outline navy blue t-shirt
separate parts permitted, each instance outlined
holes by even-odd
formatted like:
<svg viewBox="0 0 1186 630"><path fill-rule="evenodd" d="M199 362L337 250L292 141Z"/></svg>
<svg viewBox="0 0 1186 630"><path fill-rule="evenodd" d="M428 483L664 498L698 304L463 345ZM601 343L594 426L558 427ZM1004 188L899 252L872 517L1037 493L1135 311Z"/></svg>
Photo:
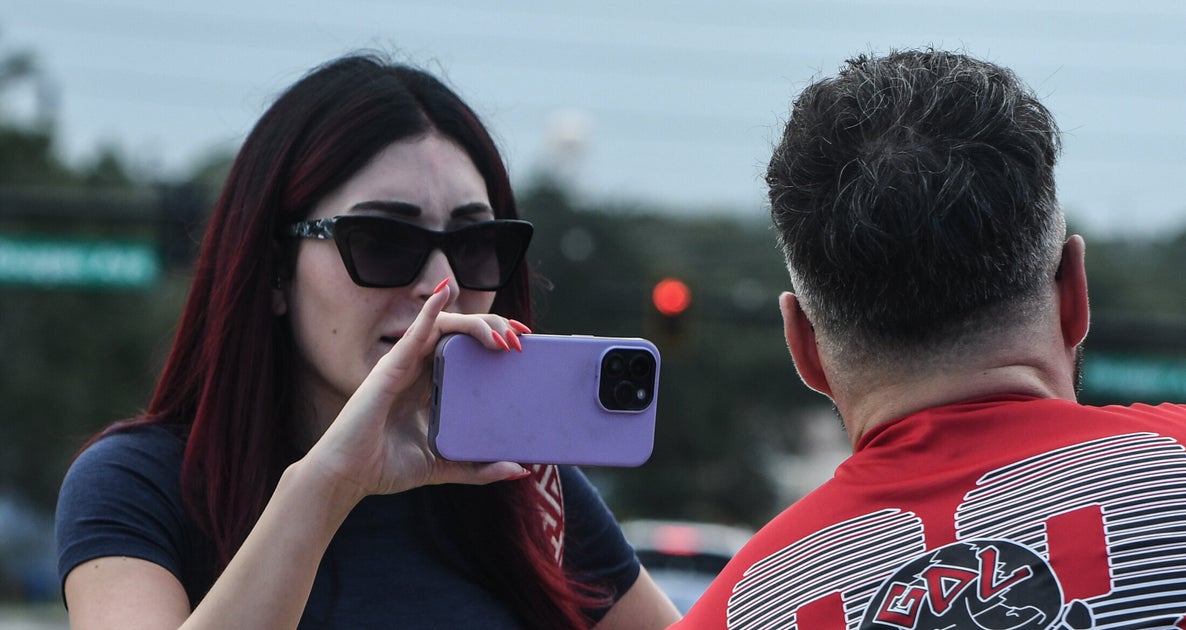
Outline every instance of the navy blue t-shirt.
<svg viewBox="0 0 1186 630"><path fill-rule="evenodd" d="M395 495L366 497L348 516L324 554L302 621L301 628L444 628L453 627L520 628L512 610L454 563L441 560L440 537L433 537L423 516L423 493L434 491L428 486ZM183 507L180 492L180 470L184 441L164 427L148 427L104 438L81 454L67 473L59 497L56 520L60 580L81 563L104 556L129 556L148 560L170 570L184 586L193 605L200 600L214 581L210 569L214 547ZM606 583L618 596L628 590L639 574L639 562L598 493L577 468L560 467L566 522L564 564L579 574ZM464 557L455 550L444 550L450 558Z"/></svg>

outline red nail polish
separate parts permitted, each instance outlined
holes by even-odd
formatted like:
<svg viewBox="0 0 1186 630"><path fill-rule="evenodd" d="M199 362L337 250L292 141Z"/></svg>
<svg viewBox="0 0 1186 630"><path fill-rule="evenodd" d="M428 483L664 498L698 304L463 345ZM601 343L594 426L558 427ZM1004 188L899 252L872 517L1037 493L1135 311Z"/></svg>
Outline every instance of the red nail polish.
<svg viewBox="0 0 1186 630"><path fill-rule="evenodd" d="M505 480L510 481L519 480L524 479L529 477L533 474L529 469L521 467L521 472L506 478Z"/></svg>
<svg viewBox="0 0 1186 630"><path fill-rule="evenodd" d="M508 330L505 335L508 342L514 348L521 353L523 350L522 346L517 336L513 330Z"/></svg>
<svg viewBox="0 0 1186 630"><path fill-rule="evenodd" d="M532 332L530 328L524 324L518 321L513 319L509 319L508 322L511 327L520 333L524 334L528 334Z"/></svg>
<svg viewBox="0 0 1186 630"><path fill-rule="evenodd" d="M433 292L435 294L440 292L449 285L449 279L447 278L440 282Z"/></svg>
<svg viewBox="0 0 1186 630"><path fill-rule="evenodd" d="M491 335L495 342L501 346L504 350L509 351L510 347L505 339L496 331L492 331Z"/></svg>

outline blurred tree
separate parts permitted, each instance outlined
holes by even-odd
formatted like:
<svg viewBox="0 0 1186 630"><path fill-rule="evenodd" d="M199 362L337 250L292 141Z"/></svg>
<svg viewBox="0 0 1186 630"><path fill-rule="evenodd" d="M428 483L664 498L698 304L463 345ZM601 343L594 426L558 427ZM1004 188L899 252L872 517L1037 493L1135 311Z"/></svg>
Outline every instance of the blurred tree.
<svg viewBox="0 0 1186 630"><path fill-rule="evenodd" d="M22 186L49 186L65 184L70 181L71 176L67 169L52 155L52 138L48 132L10 127L0 119L0 185L11 184L18 184Z"/></svg>
<svg viewBox="0 0 1186 630"><path fill-rule="evenodd" d="M84 166L78 174L83 185L95 188L124 188L133 186L133 181L126 168L125 161L121 156L117 147L108 145L101 147L98 154L89 165Z"/></svg>
<svg viewBox="0 0 1186 630"><path fill-rule="evenodd" d="M5 54L0 59L0 91L4 90L14 82L27 78L35 73L36 64L33 54L27 51L18 51Z"/></svg>
<svg viewBox="0 0 1186 630"><path fill-rule="evenodd" d="M0 58L0 184L18 183L25 186L61 184L71 176L52 154L52 140L49 123L38 127L14 124L10 117L7 102L12 90L25 82L37 81L39 74L37 63L32 53L25 51L4 53Z"/></svg>
<svg viewBox="0 0 1186 630"><path fill-rule="evenodd" d="M1186 240L1186 230L1175 238L1092 240L1088 242L1087 257L1089 288L1093 310L1098 312L1127 313L1163 318L1186 317Z"/></svg>
<svg viewBox="0 0 1186 630"><path fill-rule="evenodd" d="M233 152L218 150L210 153L199 159L184 183L206 199L215 199L219 193L230 171L235 156Z"/></svg>
<svg viewBox="0 0 1186 630"><path fill-rule="evenodd" d="M107 423L134 414L146 401L187 285L186 273L167 275L161 283L147 290L127 291L0 284L0 419L0 494L18 494L44 509L52 508L60 480L73 453L86 437ZM76 201L120 191L151 193L151 185L135 179L116 147L102 147L92 161L74 169L55 156L52 121L20 122L5 116L6 108L0 106L0 190L18 190L38 208L51 209L62 200ZM135 225L123 220L116 222L85 204L74 204L69 212L45 212L14 208L11 215L0 215L0 236L20 235L41 238L86 235L120 238L134 236L152 238L152 226ZM16 80L36 79L37 67L29 55L0 59L0 105Z"/></svg>
<svg viewBox="0 0 1186 630"><path fill-rule="evenodd" d="M59 483L75 450L93 431L117 419L133 415L145 404L169 339L170 330L187 283L185 279L173 277L151 292L111 292L0 287L0 357L0 418L0 439L4 455L0 460L0 490L21 494L42 508L52 508Z"/></svg>

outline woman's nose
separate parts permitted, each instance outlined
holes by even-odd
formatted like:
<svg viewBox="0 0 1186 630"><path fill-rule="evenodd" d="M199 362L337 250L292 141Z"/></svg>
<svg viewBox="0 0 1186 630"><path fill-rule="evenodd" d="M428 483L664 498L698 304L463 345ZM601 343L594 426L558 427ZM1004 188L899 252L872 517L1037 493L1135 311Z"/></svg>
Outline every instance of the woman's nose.
<svg viewBox="0 0 1186 630"><path fill-rule="evenodd" d="M429 255L419 275L414 282L415 293L426 299L440 283L442 280L449 279L452 285L456 286L456 277L444 253L438 249L434 249Z"/></svg>

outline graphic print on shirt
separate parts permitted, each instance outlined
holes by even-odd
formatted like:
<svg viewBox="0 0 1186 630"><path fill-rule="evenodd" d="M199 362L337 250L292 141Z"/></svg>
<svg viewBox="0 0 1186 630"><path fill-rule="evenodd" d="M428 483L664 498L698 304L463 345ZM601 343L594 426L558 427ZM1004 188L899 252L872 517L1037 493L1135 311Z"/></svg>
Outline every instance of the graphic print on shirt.
<svg viewBox="0 0 1186 630"><path fill-rule="evenodd" d="M555 465L539 464L534 464L527 467L531 472L531 481L535 490L541 497L541 515L544 525L544 531L556 562L562 562L564 550L564 538L565 522L562 487L559 471Z"/></svg>
<svg viewBox="0 0 1186 630"><path fill-rule="evenodd" d="M1061 589L1050 565L1030 549L1008 541L977 541L953 543L928 552L899 569L882 585L863 618L860 628L872 630L904 630L942 628L997 630L1048 630L1056 628L1085 629L1093 627L1090 611L1083 603L1076 600L1064 606Z"/></svg>
<svg viewBox="0 0 1186 630"><path fill-rule="evenodd" d="M957 542L927 551L924 544L924 524L912 511L886 509L829 526L795 542L751 566L735 586L725 615L730 630L777 628L821 630L971 628L1023 630L1037 629L1158 627L1185 628L1186 571L1181 568L1186 557L1186 452L1178 442L1148 432L1103 438L1047 452L984 474L963 498L953 517Z"/></svg>
<svg viewBox="0 0 1186 630"><path fill-rule="evenodd" d="M770 628L799 628L817 630L842 630L858 620L877 585L871 575L886 575L926 550L922 523L914 514L893 510L884 510L844 522L819 531L751 566L734 588L727 610L727 626L732 630L762 630Z"/></svg>

